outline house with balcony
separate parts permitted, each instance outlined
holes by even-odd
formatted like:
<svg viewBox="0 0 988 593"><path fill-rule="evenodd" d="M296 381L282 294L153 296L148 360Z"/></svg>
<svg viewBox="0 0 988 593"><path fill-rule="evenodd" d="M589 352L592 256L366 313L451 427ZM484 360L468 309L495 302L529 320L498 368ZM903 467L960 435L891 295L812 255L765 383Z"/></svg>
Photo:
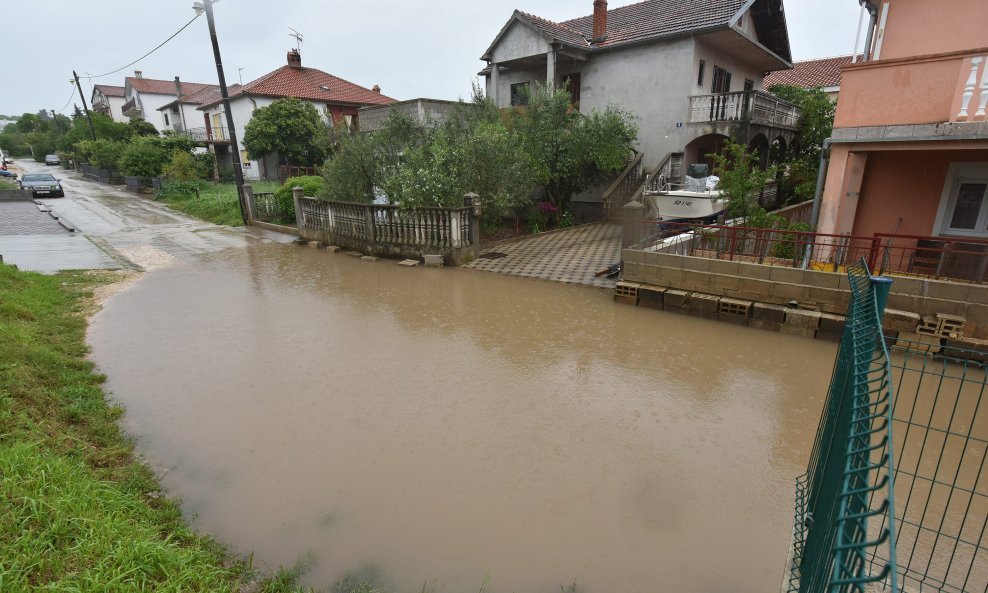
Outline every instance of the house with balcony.
<svg viewBox="0 0 988 593"><path fill-rule="evenodd" d="M124 95L124 103L122 107L122 114L129 119L139 119L149 122L160 132L166 129L172 129L174 119L170 112L159 112L159 108L183 96L191 95L210 86L204 83L183 82L177 77L173 80L164 80L144 78L142 71L136 70L134 76L125 78Z"/></svg>
<svg viewBox="0 0 988 593"><path fill-rule="evenodd" d="M841 95L836 112L829 163L817 227L819 233L879 238L893 270L911 274L981 281L988 275L988 127L988 4L982 0L955 0L947 12L936 3L917 0L863 1L872 19L863 61L842 66Z"/></svg>
<svg viewBox="0 0 988 593"><path fill-rule="evenodd" d="M393 104L395 99L382 94L379 85L366 88L315 68L303 67L300 52L295 48L287 53L287 64L237 88L229 89L229 101L238 141L244 179L279 179L279 168L290 166L277 153L260 159L250 159L242 143L244 130L256 109L269 105L279 98L292 97L307 101L314 105L328 126L343 122L355 130L359 120L359 107ZM233 168L229 135L226 131L227 120L222 100L219 96L197 107L205 124L204 128L190 130L203 136L210 151L215 153L219 168Z"/></svg>
<svg viewBox="0 0 988 593"><path fill-rule="evenodd" d="M626 173L634 178L631 183L617 183L615 187L639 188L647 173L663 169L668 179L678 179L687 164L709 162L707 154L719 152L726 138L749 145L767 162L773 144L782 155L795 138L800 112L796 106L760 90L766 72L792 68L788 34L782 0L649 0L608 10L607 0L594 0L593 14L559 23L516 10L481 57L488 65L479 73L485 78L487 96L502 108L524 103L527 89L537 83L568 88L578 109L587 111L612 105L636 115L640 129L638 141L639 159ZM626 202L631 196L603 196L604 201Z"/></svg>
<svg viewBox="0 0 988 593"><path fill-rule="evenodd" d="M123 106L125 102L125 88L120 86L106 85L94 85L91 97L90 102L94 111L102 113L109 116L114 122L125 123L130 119L123 115Z"/></svg>
<svg viewBox="0 0 988 593"><path fill-rule="evenodd" d="M177 133L185 133L197 142L203 142L207 139L204 134L198 134L195 130L202 127L201 112L197 110L201 105L220 99L220 87L216 85L206 85L194 92L177 97L157 109L165 130L170 130ZM235 84L228 88L228 92L235 92L240 86Z"/></svg>
<svg viewBox="0 0 988 593"><path fill-rule="evenodd" d="M925 0L858 0L870 16L859 60L841 66L841 88L832 137L824 149L822 194L805 220L817 228L807 232L768 228L747 228L741 224L713 225L670 222L657 231L654 225L625 225L624 268L614 298L637 305L681 312L800 335L839 340L851 294L850 267L864 260L871 274L891 277L883 325L886 337L933 352L988 361L988 178L988 28L988 4L981 0L955 0L950 11Z"/></svg>

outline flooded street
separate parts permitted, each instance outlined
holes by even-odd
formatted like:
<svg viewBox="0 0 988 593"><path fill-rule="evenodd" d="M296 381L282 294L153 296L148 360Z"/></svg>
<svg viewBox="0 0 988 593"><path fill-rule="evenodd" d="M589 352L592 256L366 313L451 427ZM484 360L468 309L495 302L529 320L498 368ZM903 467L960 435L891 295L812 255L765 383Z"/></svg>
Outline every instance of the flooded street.
<svg viewBox="0 0 988 593"><path fill-rule="evenodd" d="M612 303L607 291L456 269L400 268L390 261L369 262L310 249L274 244L258 244L199 256L155 272L109 300L90 328L93 358L108 377L107 389L126 409L125 426L198 528L213 534L263 567L293 566L301 557L310 564L304 583L325 590L343 576L371 577L381 588L407 593L428 589L456 593L558 592L563 587L593 593L670 591L751 593L778 590L791 530L793 479L805 469L836 349L833 344Z"/></svg>

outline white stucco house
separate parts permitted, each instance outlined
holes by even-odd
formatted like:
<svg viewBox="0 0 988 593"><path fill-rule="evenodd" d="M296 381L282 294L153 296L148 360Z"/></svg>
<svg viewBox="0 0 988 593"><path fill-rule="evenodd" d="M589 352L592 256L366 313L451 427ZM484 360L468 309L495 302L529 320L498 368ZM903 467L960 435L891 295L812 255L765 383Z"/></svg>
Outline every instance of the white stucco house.
<svg viewBox="0 0 988 593"><path fill-rule="evenodd" d="M130 119L141 119L153 124L159 132L168 129L174 129L174 118L172 113L168 111L159 111L161 107L174 101L179 97L191 95L213 85L202 83L181 82L178 76L173 80L164 80L144 78L142 72L138 70L133 77L125 77L124 96L124 103L122 107L122 114Z"/></svg>
<svg viewBox="0 0 988 593"><path fill-rule="evenodd" d="M127 123L130 119L124 115L122 109L125 102L125 88L121 86L105 85L94 85L90 101L93 110L107 115L114 121L120 123Z"/></svg>
<svg viewBox="0 0 988 593"><path fill-rule="evenodd" d="M644 171L653 171L661 166L674 177L688 164L708 161L707 154L719 151L726 137L753 146L768 160L771 145L787 145L794 140L799 111L796 107L760 90L767 72L792 68L789 40L782 0L648 0L608 10L607 0L593 0L593 14L559 23L516 10L481 57L487 65L480 73L485 79L487 96L504 108L524 102L525 90L536 83L567 87L581 112L613 105L637 116L640 129L638 143Z"/></svg>
<svg viewBox="0 0 988 593"><path fill-rule="evenodd" d="M163 123L165 130L171 130L175 132L189 132L190 137L197 141L205 141L205 137L194 130L203 129L203 113L197 109L203 105L220 99L220 85L205 85L189 94L185 94L179 97L173 97L171 101L158 107L159 117ZM235 92L240 87L237 83L228 88L229 93Z"/></svg>
<svg viewBox="0 0 988 593"><path fill-rule="evenodd" d="M303 67L299 50L290 50L287 55L287 64L241 86L235 85L229 89L230 107L234 122L245 179L276 179L282 162L279 155L268 155L262 159L250 159L242 143L245 128L256 109L269 105L279 98L292 97L311 102L322 115L324 123L331 124L343 121L353 127L357 126L360 107L394 103L395 99L382 94L379 85L369 89L314 68ZM210 151L215 152L219 167L233 167L227 122L222 100L217 93L216 97L196 108L205 123L205 128L189 130L205 138Z"/></svg>

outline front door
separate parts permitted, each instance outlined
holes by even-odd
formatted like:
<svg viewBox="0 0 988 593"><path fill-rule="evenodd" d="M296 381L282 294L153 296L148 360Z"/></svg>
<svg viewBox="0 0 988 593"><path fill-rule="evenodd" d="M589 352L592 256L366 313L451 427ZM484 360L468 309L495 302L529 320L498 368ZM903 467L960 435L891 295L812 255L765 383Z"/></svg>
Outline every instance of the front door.
<svg viewBox="0 0 988 593"><path fill-rule="evenodd" d="M212 124L213 132L213 140L225 140L224 132L222 125L222 118L221 114L217 113L212 116L213 120Z"/></svg>

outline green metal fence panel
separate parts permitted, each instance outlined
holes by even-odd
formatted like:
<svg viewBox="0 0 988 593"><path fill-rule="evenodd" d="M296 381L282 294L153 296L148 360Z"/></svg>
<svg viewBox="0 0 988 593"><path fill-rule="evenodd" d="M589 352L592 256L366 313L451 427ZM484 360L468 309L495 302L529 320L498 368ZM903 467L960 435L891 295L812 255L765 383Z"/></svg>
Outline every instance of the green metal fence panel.
<svg viewBox="0 0 988 593"><path fill-rule="evenodd" d="M985 593L988 589L988 474L985 467L988 456L988 382L984 354L953 347L945 354L938 345L914 343L898 340L890 352L893 377L893 447L895 462L895 514L884 517L884 521L894 523L897 571L903 591L970 592ZM877 551L872 561L881 564L889 561Z"/></svg>
<svg viewBox="0 0 988 593"><path fill-rule="evenodd" d="M871 277L864 259L847 270L852 296L828 394L814 443L806 476L797 480L797 502L786 590L804 592L864 592L870 583L880 583L895 592L899 590L895 570L895 523L883 519L894 514L891 434L891 366L881 326L881 320L889 288L888 279Z"/></svg>
<svg viewBox="0 0 988 593"><path fill-rule="evenodd" d="M797 478L792 547L783 589L787 591L887 591L955 593L988 593L988 370L988 354L959 348L949 336L934 336L924 344L883 337L880 324L889 280L871 277L863 261L848 272L852 293L845 329L806 475Z"/></svg>

